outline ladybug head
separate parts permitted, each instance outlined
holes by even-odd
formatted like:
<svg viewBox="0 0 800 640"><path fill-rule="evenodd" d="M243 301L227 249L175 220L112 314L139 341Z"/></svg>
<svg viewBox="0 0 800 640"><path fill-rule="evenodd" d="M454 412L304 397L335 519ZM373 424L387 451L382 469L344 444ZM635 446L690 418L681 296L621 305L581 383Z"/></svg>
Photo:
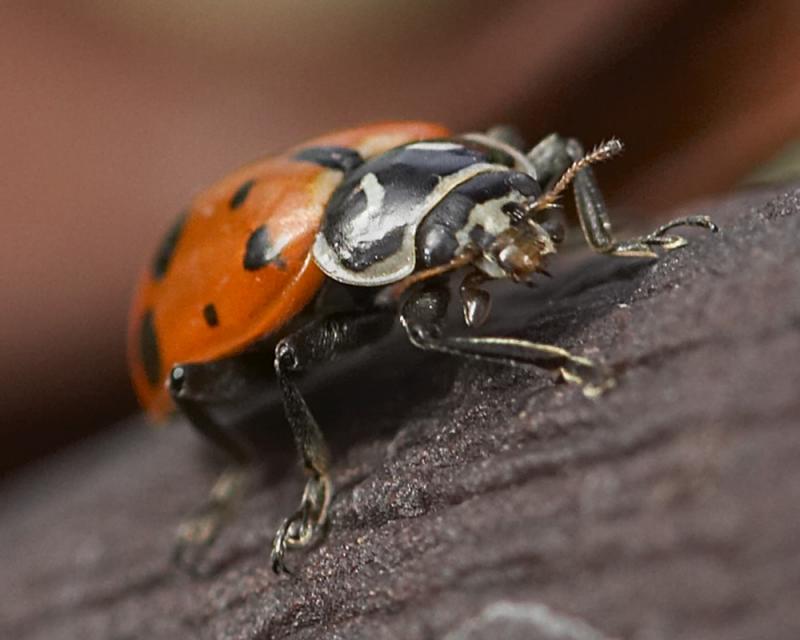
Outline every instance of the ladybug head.
<svg viewBox="0 0 800 640"><path fill-rule="evenodd" d="M563 239L564 233L563 223L556 216L550 216L538 221L529 216L524 216L498 235L484 253L484 257L499 268L505 276L517 282L526 281L537 272L544 272L544 264L548 256L556 253L557 247Z"/></svg>

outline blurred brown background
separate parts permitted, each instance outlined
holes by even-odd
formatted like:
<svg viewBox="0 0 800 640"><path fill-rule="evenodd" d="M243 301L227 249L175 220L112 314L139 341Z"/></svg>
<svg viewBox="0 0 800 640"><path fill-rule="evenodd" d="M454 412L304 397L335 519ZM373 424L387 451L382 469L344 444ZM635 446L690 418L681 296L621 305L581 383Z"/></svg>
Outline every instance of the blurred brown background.
<svg viewBox="0 0 800 640"><path fill-rule="evenodd" d="M613 204L641 216L732 188L797 136L800 124L800 4L792 0L748 1L621 0L382 2L367 0L254 2L198 0L16 0L0 5L0 201L1 205L0 270L3 313L0 317L0 469L7 470L135 410L126 376L123 344L127 304L136 275L165 227L193 193L243 162L330 129L387 118L433 119L459 130L481 128L495 122L514 122L532 141L554 129L582 137L588 145L616 134L629 145L625 156L600 170Z"/></svg>

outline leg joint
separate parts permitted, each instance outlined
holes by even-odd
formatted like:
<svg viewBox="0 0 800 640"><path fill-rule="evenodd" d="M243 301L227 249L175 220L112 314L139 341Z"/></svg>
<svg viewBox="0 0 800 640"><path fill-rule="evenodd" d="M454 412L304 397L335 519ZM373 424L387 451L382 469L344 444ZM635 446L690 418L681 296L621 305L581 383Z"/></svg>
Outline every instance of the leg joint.
<svg viewBox="0 0 800 640"><path fill-rule="evenodd" d="M180 397L180 393L183 388L185 381L185 368L179 364L174 366L173 366L170 372L168 383L169 394L176 399Z"/></svg>
<svg viewBox="0 0 800 640"><path fill-rule="evenodd" d="M275 350L275 358L274 363L275 369L278 374L292 372L297 372L302 370L302 366L298 352L295 347L289 339L283 339L278 344Z"/></svg>
<svg viewBox="0 0 800 640"><path fill-rule="evenodd" d="M424 349L434 348L438 345L441 334L441 329L436 325L428 325L417 322L411 321L405 318L401 318L401 323L406 332L409 339L413 346Z"/></svg>

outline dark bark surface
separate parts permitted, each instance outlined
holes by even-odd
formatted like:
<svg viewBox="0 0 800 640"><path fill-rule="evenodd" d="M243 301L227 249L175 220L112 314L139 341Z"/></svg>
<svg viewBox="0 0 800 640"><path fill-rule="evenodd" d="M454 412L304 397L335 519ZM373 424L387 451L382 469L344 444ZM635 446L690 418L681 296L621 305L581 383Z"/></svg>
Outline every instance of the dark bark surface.
<svg viewBox="0 0 800 640"><path fill-rule="evenodd" d="M535 291L519 293L494 308L498 330L601 356L618 370L619 387L595 401L541 373L420 355L397 340L311 381L310 401L334 446L336 490L330 535L316 550L288 557L295 577L276 577L269 569L267 546L279 519L294 507L303 485L278 408L252 419L267 439L264 480L207 557L207 576L193 579L172 569L168 561L175 524L201 501L222 464L183 423L159 431L144 429L139 418L5 483L0 494L0 636L6 638L390 638L692 639L800 638L800 235L800 189L788 187L775 191L745 194L705 207L724 228L717 236L692 233L691 245L650 263L584 255L552 267L558 276Z"/></svg>

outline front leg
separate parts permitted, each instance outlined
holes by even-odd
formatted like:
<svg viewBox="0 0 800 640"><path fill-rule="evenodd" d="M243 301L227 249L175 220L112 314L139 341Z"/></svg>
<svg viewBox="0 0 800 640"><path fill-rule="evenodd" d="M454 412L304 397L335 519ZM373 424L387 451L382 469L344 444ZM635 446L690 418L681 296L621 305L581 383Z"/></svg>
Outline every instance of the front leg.
<svg viewBox="0 0 800 640"><path fill-rule="evenodd" d="M591 397L599 395L614 385L614 381L607 369L590 359L575 355L560 347L513 338L495 337L457 337L443 335L443 331L450 294L446 284L433 283L413 291L401 310L401 322L411 343L418 348L452 354L472 359L488 361L514 366L531 366L559 372L566 381L581 385L585 394Z"/></svg>
<svg viewBox="0 0 800 640"><path fill-rule="evenodd" d="M274 364L283 398L284 407L304 469L309 477L298 509L282 522L273 540L271 558L273 570L277 573L285 571L284 557L286 550L306 547L312 543L324 529L332 492L328 448L321 430L296 384L296 378L314 364L332 360L337 354L363 346L387 334L393 325L394 315L393 311L376 311L335 314L311 323L280 341L276 347Z"/></svg>
<svg viewBox="0 0 800 640"><path fill-rule="evenodd" d="M587 243L597 252L616 256L637 257L657 257L656 247L669 251L685 245L687 240L676 234L666 234L669 230L682 226L696 226L715 232L719 229L707 216L690 216L667 222L648 234L629 240L618 241L614 237L605 202L592 169L585 160L594 154L586 155L580 142L575 139L565 139L554 133L540 142L528 155L540 179L556 188L566 186L563 176L571 177L579 220ZM598 148L594 153L608 147L607 157L621 151L621 143L613 140ZM548 193L542 197L547 200Z"/></svg>

